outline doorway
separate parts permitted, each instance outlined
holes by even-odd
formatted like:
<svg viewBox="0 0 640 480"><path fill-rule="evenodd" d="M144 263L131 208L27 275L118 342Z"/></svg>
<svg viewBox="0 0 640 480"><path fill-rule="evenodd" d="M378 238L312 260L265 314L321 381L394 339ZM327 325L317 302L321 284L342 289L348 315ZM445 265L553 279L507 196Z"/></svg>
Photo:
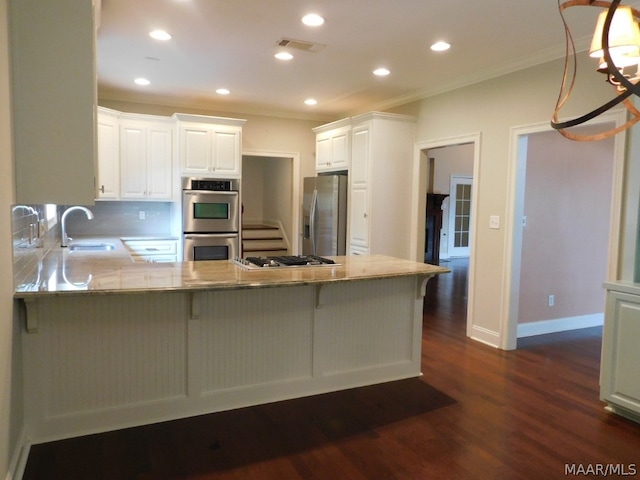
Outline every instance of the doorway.
<svg viewBox="0 0 640 480"><path fill-rule="evenodd" d="M455 175L462 177L476 178L479 171L479 158L480 133L432 141L416 143L413 181L413 188L418 197L414 199L412 214L416 219L414 232L411 239L411 250L414 254L414 261L424 261L427 193L431 190L436 193L448 193L451 187L451 178ZM475 280L474 274L475 252L474 232L477 221L476 213L478 189L469 188L468 217L469 224L465 229L469 235L465 262L466 318L468 337L476 334L469 314L473 311ZM441 247L440 258L444 267L451 258L449 251L450 211L450 196L443 203L443 225L441 233ZM463 163L464 168L457 164L458 160ZM438 175L444 174L444 182Z"/></svg>
<svg viewBox="0 0 640 480"><path fill-rule="evenodd" d="M508 219L511 239L508 270L509 290L505 296L504 310L508 315L502 331L500 348L517 349L518 338L528 336L586 327L602 322L604 307L604 294L601 283L617 276L621 191L624 160L624 135L619 135L603 142L575 142L564 139L546 123L512 129L512 167ZM616 112L601 117L585 129L601 130L624 122L624 115ZM545 146L537 151L538 159L530 155L532 141ZM600 305L600 312L593 312L592 298ZM528 163L535 163L534 168L527 168ZM529 193L533 184L537 192ZM543 149L549 149L546 154L540 154ZM537 266L544 266L542 270L536 271Z"/></svg>
<svg viewBox="0 0 640 480"><path fill-rule="evenodd" d="M284 235L291 252L295 253L299 251L300 222L300 205L296 199L300 198L299 173L299 153L255 151L244 150L242 157L243 162L242 167L243 172L241 186L243 209L243 222L252 223L265 223L278 226Z"/></svg>

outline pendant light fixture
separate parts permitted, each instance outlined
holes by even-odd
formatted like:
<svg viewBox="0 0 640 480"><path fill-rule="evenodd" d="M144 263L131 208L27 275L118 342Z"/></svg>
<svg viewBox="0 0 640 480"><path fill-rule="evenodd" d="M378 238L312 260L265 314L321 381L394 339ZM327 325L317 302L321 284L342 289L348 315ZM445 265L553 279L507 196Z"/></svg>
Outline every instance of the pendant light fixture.
<svg viewBox="0 0 640 480"><path fill-rule="evenodd" d="M640 112L634 105L630 97L634 94L640 96L640 32L638 24L640 11L627 6L620 6L621 0L567 0L562 3L558 0L558 6L565 30L566 42L566 53L563 77L560 91L552 117L551 126L567 138L580 141L598 140L610 137L626 129L640 121ZM593 37L589 54L598 63L594 65L596 70L606 75L609 83L614 87L616 96L608 102L586 114L567 121L560 122L557 116L569 98L575 84L576 76L575 45L563 13L568 8L575 6L593 6L607 9L600 14ZM630 119L624 124L604 132L591 135L577 134L568 130L595 118L620 103L624 105L630 114Z"/></svg>

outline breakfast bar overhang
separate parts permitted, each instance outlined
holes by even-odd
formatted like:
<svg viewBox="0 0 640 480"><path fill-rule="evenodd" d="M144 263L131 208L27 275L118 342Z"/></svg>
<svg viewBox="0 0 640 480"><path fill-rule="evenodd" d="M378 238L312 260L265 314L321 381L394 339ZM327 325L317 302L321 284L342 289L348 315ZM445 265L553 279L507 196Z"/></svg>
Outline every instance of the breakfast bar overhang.
<svg viewBox="0 0 640 480"><path fill-rule="evenodd" d="M228 261L109 266L76 257L65 262L62 252L53 268L65 268L64 278L83 278L87 280L15 292L16 300L23 310L24 404L27 434L32 444L49 441L396 380L420 375L423 297L428 279L448 269L384 256L333 257L339 265L332 267L247 272Z"/></svg>

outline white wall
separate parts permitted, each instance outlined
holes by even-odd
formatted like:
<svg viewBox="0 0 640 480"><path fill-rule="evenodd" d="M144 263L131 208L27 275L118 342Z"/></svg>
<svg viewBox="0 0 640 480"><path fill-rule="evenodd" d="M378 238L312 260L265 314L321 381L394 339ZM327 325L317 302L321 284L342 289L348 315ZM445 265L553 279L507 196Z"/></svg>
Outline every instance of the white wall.
<svg viewBox="0 0 640 480"><path fill-rule="evenodd" d="M14 452L22 425L22 416L19 409L19 402L14 397L20 393L14 386L13 372L16 366L11 358L15 355L17 328L13 315L13 281L12 270L6 266L12 265L11 224L11 206L14 196L11 127L10 109L9 58L7 23L7 0L0 0L0 264L5 267L0 270L0 478L5 478L9 469L10 459Z"/></svg>

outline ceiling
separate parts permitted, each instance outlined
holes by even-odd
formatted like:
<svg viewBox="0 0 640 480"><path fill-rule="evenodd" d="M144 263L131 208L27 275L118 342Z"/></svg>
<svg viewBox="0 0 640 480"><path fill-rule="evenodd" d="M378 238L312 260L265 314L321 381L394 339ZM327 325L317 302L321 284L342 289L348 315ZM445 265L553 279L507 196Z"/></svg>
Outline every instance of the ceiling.
<svg viewBox="0 0 640 480"><path fill-rule="evenodd" d="M564 56L564 31L555 0L206 0L101 0L96 63L100 98L193 107L224 112L263 114L323 120L340 118L357 113L388 108ZM587 46L600 8L567 8L566 15L579 50ZM285 62L276 60L277 44L282 37L320 45L318 52L290 49L295 59ZM309 12L318 13L327 20L323 26L311 28L301 24L300 17ZM159 42L149 37L147 32L162 28L173 36L169 42ZM435 53L428 47L437 40L445 40L452 45L450 51ZM392 72L387 77L375 77L371 72L382 65ZM136 77L146 77L152 83L144 88L133 83ZM318 100L317 106L307 106L302 102L310 96ZM214 92L222 86L232 92L224 97Z"/></svg>

